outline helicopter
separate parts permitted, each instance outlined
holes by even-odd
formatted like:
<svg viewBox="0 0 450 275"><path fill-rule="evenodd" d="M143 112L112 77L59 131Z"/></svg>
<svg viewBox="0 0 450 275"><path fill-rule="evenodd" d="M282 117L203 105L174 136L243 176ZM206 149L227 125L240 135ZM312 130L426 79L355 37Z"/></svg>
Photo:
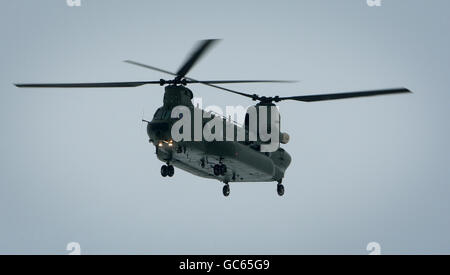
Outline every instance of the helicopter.
<svg viewBox="0 0 450 275"><path fill-rule="evenodd" d="M200 40L197 45L176 73L131 60L123 62L173 76L173 79L163 79L152 81L81 83L51 83L29 84L13 84L20 88L117 88L136 87L153 84L164 86L163 106L157 109L152 120L141 120L147 124L147 134L150 142L155 148L157 158L164 163L161 167L160 172L162 177L173 177L175 173L175 167L196 176L217 180L224 183L222 193L227 198L230 194L230 182L277 182L277 194L282 197L285 192L283 181L285 173L291 162L292 158L288 152L281 148L280 144L287 144L290 138L288 134L280 131L279 122L279 114L262 116L262 108L276 107L276 103L283 101L291 101L312 102L404 93L412 93L406 88L395 88L379 90L292 96L263 96L253 93L245 93L220 86L216 84L255 83L290 83L296 81L276 80L199 80L186 76L203 55L220 40L214 39ZM238 95L246 97L257 103L249 108L246 113L244 125L240 125L226 118L198 108L193 105L193 91L186 87L192 84L200 84ZM197 140L173 140L173 126L184 117L180 114L173 116L174 110L181 106L186 108L192 113L201 112L200 126L204 126L214 119L228 129L233 129L233 135L244 132L244 139L238 141L219 140L207 141L203 139ZM269 142L263 139L256 133L256 138L250 139L251 133L251 112L249 111L251 107L256 108L257 133L260 121L271 122L274 117L278 122L277 127L267 127L267 131L275 134L277 142L275 149L268 152L260 149ZM198 127L193 123L182 127L183 132Z"/></svg>

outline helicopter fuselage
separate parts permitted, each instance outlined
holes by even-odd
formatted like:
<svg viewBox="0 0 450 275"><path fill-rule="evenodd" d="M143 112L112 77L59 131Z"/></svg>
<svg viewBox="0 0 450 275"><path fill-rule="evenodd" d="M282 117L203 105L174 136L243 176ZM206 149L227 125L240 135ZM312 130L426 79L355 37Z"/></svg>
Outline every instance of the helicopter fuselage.
<svg viewBox="0 0 450 275"><path fill-rule="evenodd" d="M179 118L171 118L172 109L176 106L185 106L194 112L195 108L191 101L193 97L192 91L183 86L170 85L165 88L164 101L164 105L157 110L152 120L148 122L147 131L151 143L155 146L158 159L166 163L188 172L194 175L206 178L216 179L222 182L270 182L274 181L281 182L284 177L285 172L291 161L291 157L285 150L280 147L275 152L260 152L258 143L245 141L183 141L177 142L173 141L171 134L171 129L173 125ZM218 165L226 166L226 172L218 175L214 171L214 167ZM207 119L203 118L201 123L206 124L211 118ZM224 125L231 123L224 118L222 118ZM242 127L237 125L233 125L233 127Z"/></svg>

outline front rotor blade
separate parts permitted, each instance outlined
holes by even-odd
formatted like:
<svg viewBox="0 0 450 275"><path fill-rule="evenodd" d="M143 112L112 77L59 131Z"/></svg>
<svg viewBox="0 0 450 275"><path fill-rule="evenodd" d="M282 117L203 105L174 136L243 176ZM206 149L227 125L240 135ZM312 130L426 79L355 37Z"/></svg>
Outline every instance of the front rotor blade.
<svg viewBox="0 0 450 275"><path fill-rule="evenodd" d="M266 82L270 83L270 82L274 83L278 82L283 83L289 83L297 81L271 80L219 80L205 81L201 81L188 77L183 78L187 80L186 83L191 84L197 83L223 90L229 92L240 95L248 97L255 100L259 98L257 95L240 92L219 86L213 84L221 84L242 83L258 83L258 82L262 83ZM154 70L171 75L176 76L178 75L174 73L163 69L152 66L129 60L124 61L124 62L142 67Z"/></svg>
<svg viewBox="0 0 450 275"><path fill-rule="evenodd" d="M184 77L190 70L200 58L203 54L204 55L209 48L219 41L220 40L214 39L207 39L209 40L204 40L200 41L195 49L191 54L187 60L185 62L180 68L176 74L180 77Z"/></svg>
<svg viewBox="0 0 450 275"><path fill-rule="evenodd" d="M226 88L219 86L211 84L208 82L200 81L189 77L185 77L187 80L193 82L201 84L223 90L229 92L247 97L254 99L255 99L259 96L240 92Z"/></svg>
<svg viewBox="0 0 450 275"><path fill-rule="evenodd" d="M134 65L150 69L164 73L175 76L177 76L177 74L155 67L141 63L129 60L125 60L124 62Z"/></svg>
<svg viewBox="0 0 450 275"><path fill-rule="evenodd" d="M94 83L46 83L24 84L15 84L16 87L23 88L111 88L132 87L136 87L148 84L160 84L160 81L142 81L138 82L116 82Z"/></svg>
<svg viewBox="0 0 450 275"><path fill-rule="evenodd" d="M373 96L393 94L404 93L411 93L411 91L405 88L396 88L392 89L379 90L367 91L352 92L344 93L325 94L313 95L300 96L284 97L280 97L279 100L294 100L306 102L314 102L319 101L334 100L350 98L364 97Z"/></svg>
<svg viewBox="0 0 450 275"><path fill-rule="evenodd" d="M216 84L228 84L247 83L295 83L298 81L284 80L203 80L205 81L200 81L201 83ZM197 81L189 81L186 83L200 83Z"/></svg>

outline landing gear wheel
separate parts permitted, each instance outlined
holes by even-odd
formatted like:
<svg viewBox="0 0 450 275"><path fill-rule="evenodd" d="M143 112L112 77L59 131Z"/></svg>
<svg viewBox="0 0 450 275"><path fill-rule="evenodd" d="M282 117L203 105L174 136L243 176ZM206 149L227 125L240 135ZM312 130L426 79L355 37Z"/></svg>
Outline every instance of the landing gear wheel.
<svg viewBox="0 0 450 275"><path fill-rule="evenodd" d="M223 194L226 198L227 197L230 195L230 188L229 184L225 184L223 188Z"/></svg>
<svg viewBox="0 0 450 275"><path fill-rule="evenodd" d="M277 185L277 192L279 196L283 196L285 192L284 186L280 183Z"/></svg>
<svg viewBox="0 0 450 275"><path fill-rule="evenodd" d="M169 177L173 177L174 175L174 171L175 173L174 168L172 165L167 166L168 168L168 175Z"/></svg>
<svg viewBox="0 0 450 275"><path fill-rule="evenodd" d="M163 165L162 167L161 165L161 174L163 177L167 177L169 174L169 169L167 165Z"/></svg>

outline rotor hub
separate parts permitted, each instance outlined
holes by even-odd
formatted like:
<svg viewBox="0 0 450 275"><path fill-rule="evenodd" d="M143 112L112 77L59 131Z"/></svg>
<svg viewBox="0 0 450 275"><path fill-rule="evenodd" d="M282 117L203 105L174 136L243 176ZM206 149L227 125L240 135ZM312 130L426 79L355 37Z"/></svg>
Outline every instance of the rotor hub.
<svg viewBox="0 0 450 275"><path fill-rule="evenodd" d="M171 85L180 85L187 86L188 82L189 83L185 78L179 79L180 78L176 78L172 80L159 79L159 84L160 86Z"/></svg>

